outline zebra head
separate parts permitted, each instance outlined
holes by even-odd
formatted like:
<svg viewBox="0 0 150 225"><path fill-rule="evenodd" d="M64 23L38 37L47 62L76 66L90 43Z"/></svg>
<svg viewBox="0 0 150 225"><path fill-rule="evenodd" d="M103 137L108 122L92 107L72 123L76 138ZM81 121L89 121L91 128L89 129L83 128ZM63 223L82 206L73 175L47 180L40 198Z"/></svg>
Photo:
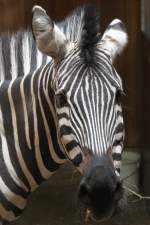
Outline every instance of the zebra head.
<svg viewBox="0 0 150 225"><path fill-rule="evenodd" d="M123 146L124 134L123 121L120 97L123 92L121 79L114 68L113 63L116 55L120 54L127 42L127 35L123 24L120 20L116 19L112 21L102 36L99 33L99 23L95 8L90 6L86 6L74 12L73 15L64 21L63 29L54 23L41 7L35 6L33 9L33 31L38 48L44 53L52 57L53 61L52 85L55 95L55 106L58 122L58 133L65 152L67 156L79 170L83 176L80 183L78 195L80 200L84 205L88 209L96 215L105 218L111 216L121 200L123 195L123 188L119 173L120 169L121 155Z"/></svg>

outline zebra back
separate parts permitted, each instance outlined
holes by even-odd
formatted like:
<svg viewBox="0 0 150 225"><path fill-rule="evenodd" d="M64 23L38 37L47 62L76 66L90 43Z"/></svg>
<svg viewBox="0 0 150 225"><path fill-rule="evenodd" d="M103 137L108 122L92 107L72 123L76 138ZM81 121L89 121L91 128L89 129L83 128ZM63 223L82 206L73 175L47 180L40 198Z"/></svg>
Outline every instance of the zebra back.
<svg viewBox="0 0 150 225"><path fill-rule="evenodd" d="M4 33L0 35L0 81L9 80L14 79L20 76L24 76L38 68L42 65L48 63L46 62L50 61L50 57L48 57L42 53L37 49L36 44L31 31L29 30L24 30L14 33Z"/></svg>

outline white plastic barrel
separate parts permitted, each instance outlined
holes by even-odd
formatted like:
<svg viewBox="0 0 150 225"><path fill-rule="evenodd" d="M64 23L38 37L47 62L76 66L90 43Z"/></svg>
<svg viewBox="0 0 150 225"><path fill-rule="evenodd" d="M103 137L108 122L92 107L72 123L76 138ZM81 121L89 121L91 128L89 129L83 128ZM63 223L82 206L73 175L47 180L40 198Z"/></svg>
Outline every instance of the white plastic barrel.
<svg viewBox="0 0 150 225"><path fill-rule="evenodd" d="M137 152L127 151L125 151L123 152L122 161L121 176L124 181L124 185L133 190L134 191L139 192L139 172L140 160L141 158L139 153Z"/></svg>

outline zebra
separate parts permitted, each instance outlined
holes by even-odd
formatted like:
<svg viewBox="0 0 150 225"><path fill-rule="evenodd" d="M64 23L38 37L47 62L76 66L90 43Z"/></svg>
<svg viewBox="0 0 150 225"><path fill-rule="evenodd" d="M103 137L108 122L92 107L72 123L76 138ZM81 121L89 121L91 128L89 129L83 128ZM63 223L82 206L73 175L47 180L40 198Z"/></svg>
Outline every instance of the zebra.
<svg viewBox="0 0 150 225"><path fill-rule="evenodd" d="M32 31L24 31L9 35L3 35L0 39L1 47L0 60L1 66L0 103L0 218L1 224L9 223L19 217L26 206L28 196L43 182L49 178L60 166L70 160L82 176L78 189L78 197L81 203L93 216L97 216L101 219L108 219L120 206L124 194L122 181L120 175L121 160L124 138L124 125L120 98L123 92L122 80L113 65L116 56L122 52L127 43L127 34L123 22L114 18L102 36L99 30L99 17L96 8L90 5L86 5L77 9L62 22L55 23L41 6L35 5L32 11Z"/></svg>

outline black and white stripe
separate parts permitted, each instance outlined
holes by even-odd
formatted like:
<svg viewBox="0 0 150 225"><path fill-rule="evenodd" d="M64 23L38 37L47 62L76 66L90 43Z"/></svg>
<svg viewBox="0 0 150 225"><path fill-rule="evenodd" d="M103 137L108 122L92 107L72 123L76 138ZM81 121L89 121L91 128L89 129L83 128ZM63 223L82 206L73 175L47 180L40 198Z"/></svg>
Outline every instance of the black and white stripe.
<svg viewBox="0 0 150 225"><path fill-rule="evenodd" d="M63 126L67 127L66 126L68 120L72 123L68 125L69 129L71 125L71 127L76 137L77 142L81 143L83 148L92 150L93 153L99 155L103 154L110 146L114 147L113 146L116 141L123 141L123 132L124 132L122 115L121 112L121 107L116 101L116 94L118 89L122 90L122 84L120 79L117 74L114 70L110 71L112 65L104 51L98 51L97 58L94 68L86 68L84 64L83 66L78 58L79 51L76 55L71 57L75 60L72 62L73 66L69 69L70 62L68 59L68 70L63 73L62 69L60 67L61 75L56 88L60 90L60 93L64 91L67 93L65 97L67 100L70 110L71 111L67 112L65 103L64 105L59 106L57 112L60 118L61 115L60 123L61 131ZM74 76L69 74L77 74ZM63 137L68 140L68 133L67 138ZM114 153L115 155L115 148Z"/></svg>

